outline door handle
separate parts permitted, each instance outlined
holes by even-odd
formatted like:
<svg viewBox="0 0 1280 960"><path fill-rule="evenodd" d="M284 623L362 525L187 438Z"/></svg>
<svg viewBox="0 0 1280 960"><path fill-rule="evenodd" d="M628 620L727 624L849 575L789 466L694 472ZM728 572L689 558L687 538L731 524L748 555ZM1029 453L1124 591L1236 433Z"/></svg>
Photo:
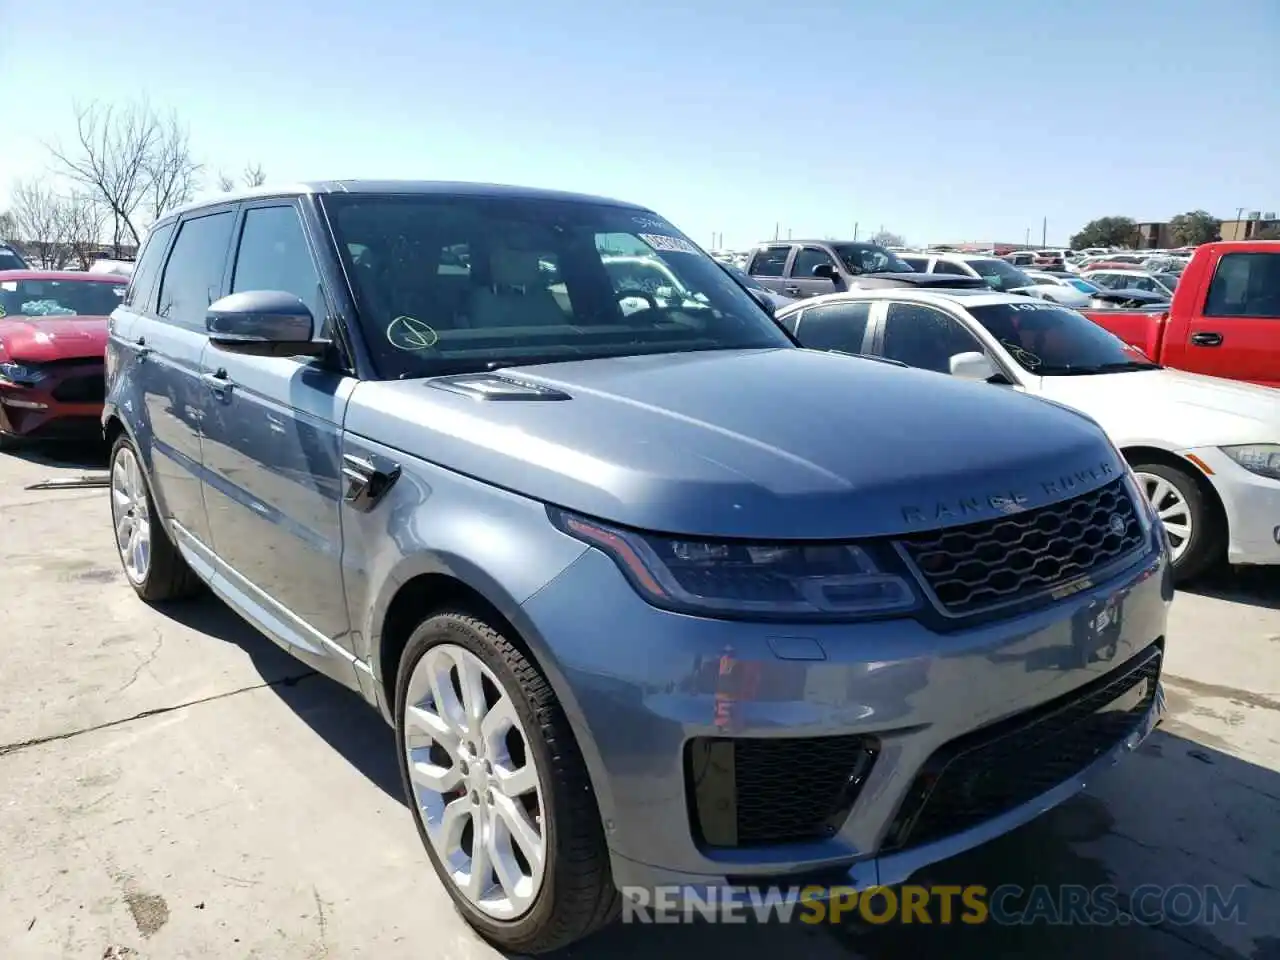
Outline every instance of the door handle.
<svg viewBox="0 0 1280 960"><path fill-rule="evenodd" d="M228 378L225 369L220 369L215 372L202 374L201 379L211 392L219 398L225 399L235 385Z"/></svg>
<svg viewBox="0 0 1280 960"><path fill-rule="evenodd" d="M789 285L784 285L783 289L784 293L791 295L796 295L800 292L798 287L792 284L787 284Z"/></svg>
<svg viewBox="0 0 1280 960"><path fill-rule="evenodd" d="M1223 342L1223 338L1222 334L1215 332L1198 332L1191 335L1190 339L1190 343L1194 345L1210 347L1220 346Z"/></svg>

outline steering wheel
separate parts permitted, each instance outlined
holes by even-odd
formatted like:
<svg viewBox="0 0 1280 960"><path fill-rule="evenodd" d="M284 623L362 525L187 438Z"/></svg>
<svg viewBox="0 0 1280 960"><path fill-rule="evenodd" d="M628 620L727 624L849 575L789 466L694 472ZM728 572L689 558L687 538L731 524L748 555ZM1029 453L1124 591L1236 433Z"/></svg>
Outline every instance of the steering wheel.
<svg viewBox="0 0 1280 960"><path fill-rule="evenodd" d="M616 300L620 303L625 300L634 299L640 299L645 301L650 309L656 310L660 308L658 301L655 296L645 291L636 289L623 289L616 292Z"/></svg>

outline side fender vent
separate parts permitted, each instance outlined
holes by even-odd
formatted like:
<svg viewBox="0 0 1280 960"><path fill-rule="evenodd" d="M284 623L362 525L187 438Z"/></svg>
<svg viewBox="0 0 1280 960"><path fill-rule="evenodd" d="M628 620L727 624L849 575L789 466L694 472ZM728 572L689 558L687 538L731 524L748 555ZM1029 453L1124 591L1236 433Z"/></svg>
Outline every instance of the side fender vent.
<svg viewBox="0 0 1280 960"><path fill-rule="evenodd" d="M572 399L570 395L558 389L498 375L480 373L444 377L430 380L427 386L466 396L478 401L559 401Z"/></svg>

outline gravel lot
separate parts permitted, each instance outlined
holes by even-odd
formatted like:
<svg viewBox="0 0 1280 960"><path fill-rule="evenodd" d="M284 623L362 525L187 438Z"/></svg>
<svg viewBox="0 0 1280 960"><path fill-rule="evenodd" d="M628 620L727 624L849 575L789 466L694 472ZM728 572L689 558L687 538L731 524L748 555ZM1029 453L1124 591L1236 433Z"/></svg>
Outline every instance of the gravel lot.
<svg viewBox="0 0 1280 960"><path fill-rule="evenodd" d="M496 956L462 924L433 875L402 803L392 737L379 718L352 695L295 662L212 599L161 612L139 602L123 580L111 542L104 489L29 491L30 483L87 473L86 467L33 455L0 455L0 559L6 648L0 688L0 938L5 959L70 958L460 958ZM937 956L1077 958L1185 957L1280 958L1280 572L1228 579L1174 602L1166 681L1172 716L1141 752L1079 798L1007 838L934 868L928 879L957 883L1115 883L1123 892L1145 883L1244 886L1244 924L1089 927L621 927L569 952L574 958L701 957L883 958Z"/></svg>

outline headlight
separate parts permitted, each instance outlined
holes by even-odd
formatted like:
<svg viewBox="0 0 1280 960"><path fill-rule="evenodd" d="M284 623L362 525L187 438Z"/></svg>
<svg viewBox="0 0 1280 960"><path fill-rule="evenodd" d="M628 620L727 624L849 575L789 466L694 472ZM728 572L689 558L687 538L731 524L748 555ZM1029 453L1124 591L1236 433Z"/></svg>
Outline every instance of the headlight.
<svg viewBox="0 0 1280 960"><path fill-rule="evenodd" d="M668 537L622 530L555 509L548 511L553 523L562 531L607 553L646 601L660 607L692 614L771 618L835 620L905 613L919 606L919 598L907 579L886 569L892 559L878 544L770 543Z"/></svg>
<svg viewBox="0 0 1280 960"><path fill-rule="evenodd" d="M1280 444L1252 444L1219 448L1240 466L1254 474L1272 479L1280 480Z"/></svg>
<svg viewBox="0 0 1280 960"><path fill-rule="evenodd" d="M34 385L47 377L47 373L35 367L13 362L0 362L0 377L16 384L27 386Z"/></svg>

